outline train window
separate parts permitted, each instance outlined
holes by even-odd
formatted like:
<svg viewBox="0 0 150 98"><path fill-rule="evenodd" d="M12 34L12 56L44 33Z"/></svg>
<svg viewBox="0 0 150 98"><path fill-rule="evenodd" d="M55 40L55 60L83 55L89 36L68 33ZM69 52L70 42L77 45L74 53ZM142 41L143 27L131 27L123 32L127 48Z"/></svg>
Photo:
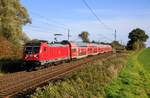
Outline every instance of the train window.
<svg viewBox="0 0 150 98"><path fill-rule="evenodd" d="M44 47L44 51L46 51L46 47Z"/></svg>
<svg viewBox="0 0 150 98"><path fill-rule="evenodd" d="M40 50L40 46L27 46L25 49L25 53L31 53L29 52L38 53Z"/></svg>
<svg viewBox="0 0 150 98"><path fill-rule="evenodd" d="M76 49L72 49L72 52L76 52Z"/></svg>
<svg viewBox="0 0 150 98"><path fill-rule="evenodd" d="M35 46L34 48L33 46L33 52L35 53L39 53L40 49L40 47L39 46Z"/></svg>
<svg viewBox="0 0 150 98"><path fill-rule="evenodd" d="M25 49L25 53L32 52L33 50L32 51L32 46L27 46Z"/></svg>

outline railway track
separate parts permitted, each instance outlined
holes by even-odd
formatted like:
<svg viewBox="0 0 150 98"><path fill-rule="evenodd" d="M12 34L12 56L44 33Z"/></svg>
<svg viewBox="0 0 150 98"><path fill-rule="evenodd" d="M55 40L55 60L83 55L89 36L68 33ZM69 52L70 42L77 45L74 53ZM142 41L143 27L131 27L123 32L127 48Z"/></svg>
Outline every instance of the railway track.
<svg viewBox="0 0 150 98"><path fill-rule="evenodd" d="M57 66L54 66L47 68L36 71L30 72L25 72L25 71L12 74L0 77L0 98L3 97L13 97L19 93L21 93L30 90L31 88L35 88L44 83L61 77L65 76L65 75L78 69L85 64L93 61L99 59L106 58L112 55L112 52L107 53L85 58L79 60L73 61L69 63L64 63Z"/></svg>

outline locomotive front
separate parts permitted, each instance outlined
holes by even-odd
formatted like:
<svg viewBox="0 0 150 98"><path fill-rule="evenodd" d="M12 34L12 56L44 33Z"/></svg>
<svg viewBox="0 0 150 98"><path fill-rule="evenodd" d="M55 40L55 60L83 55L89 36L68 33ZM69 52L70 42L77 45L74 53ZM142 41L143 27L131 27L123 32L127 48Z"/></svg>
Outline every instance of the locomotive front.
<svg viewBox="0 0 150 98"><path fill-rule="evenodd" d="M38 64L39 66L39 61L40 57L39 59L40 52L40 49L41 43L27 43L24 45L24 49L23 56L24 64Z"/></svg>

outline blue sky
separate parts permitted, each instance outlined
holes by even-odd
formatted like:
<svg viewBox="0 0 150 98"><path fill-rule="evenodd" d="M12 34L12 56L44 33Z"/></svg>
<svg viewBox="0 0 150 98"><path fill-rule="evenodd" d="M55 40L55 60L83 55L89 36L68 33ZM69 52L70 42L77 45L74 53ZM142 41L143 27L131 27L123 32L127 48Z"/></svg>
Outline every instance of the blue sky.
<svg viewBox="0 0 150 98"><path fill-rule="evenodd" d="M32 24L24 26L23 30L24 30L31 39L35 39L36 38L46 40L53 41L55 32L56 33L60 33L64 35L57 38L60 40L67 39L67 31L68 27L70 29L71 37L70 39L73 41L80 41L80 40L77 35L83 31L88 31L90 34L90 40L93 40L109 42L113 40L114 40L114 34L115 28L117 31L117 40L120 41L122 40L123 43L126 44L128 40L128 34L131 30L136 28L140 28L146 31L146 32L150 37L150 0L86 0L90 7L94 10L97 15L102 21L104 23L109 27L113 29L113 30L107 29L104 25L99 23L89 10L84 4L82 0L21 0L22 5L26 7L32 20ZM147 43L150 47L150 40L149 39Z"/></svg>

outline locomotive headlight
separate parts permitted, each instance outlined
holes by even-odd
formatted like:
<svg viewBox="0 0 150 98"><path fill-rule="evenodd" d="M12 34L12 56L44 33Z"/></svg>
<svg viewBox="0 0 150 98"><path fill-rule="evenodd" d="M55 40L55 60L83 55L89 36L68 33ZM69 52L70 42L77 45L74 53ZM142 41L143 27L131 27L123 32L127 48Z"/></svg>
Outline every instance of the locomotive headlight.
<svg viewBox="0 0 150 98"><path fill-rule="evenodd" d="M30 56L26 55L24 57L25 59L29 57Z"/></svg>
<svg viewBox="0 0 150 98"><path fill-rule="evenodd" d="M34 58L39 58L39 55L34 55Z"/></svg>

